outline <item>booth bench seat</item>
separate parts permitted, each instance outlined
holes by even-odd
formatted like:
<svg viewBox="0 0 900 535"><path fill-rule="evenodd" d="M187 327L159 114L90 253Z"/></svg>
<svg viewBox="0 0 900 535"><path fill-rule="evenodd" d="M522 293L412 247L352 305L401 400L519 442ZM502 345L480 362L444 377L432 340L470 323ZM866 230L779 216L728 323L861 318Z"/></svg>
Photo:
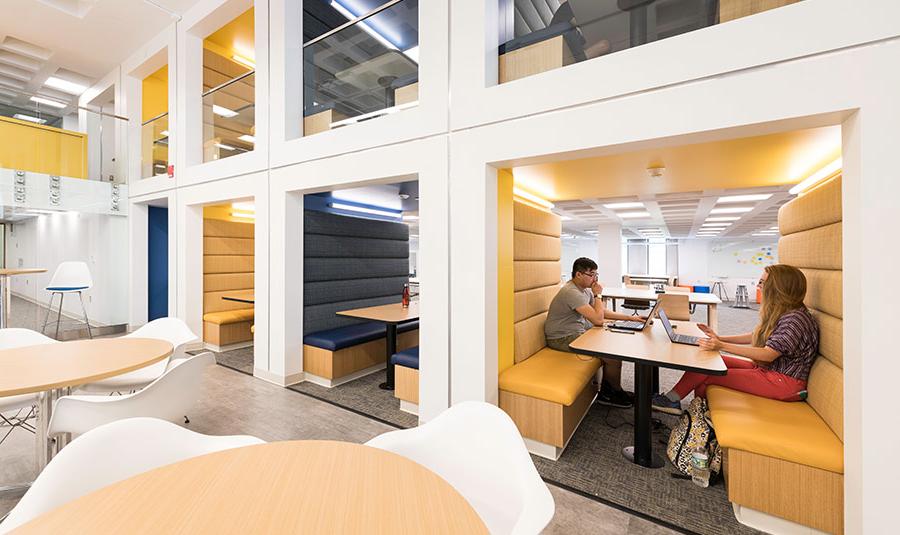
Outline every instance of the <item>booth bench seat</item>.
<svg viewBox="0 0 900 535"><path fill-rule="evenodd" d="M254 308L248 308L207 313L203 315L203 333L204 341L216 351L221 351L227 349L231 346L245 342L249 342L253 340L252 328L254 319Z"/></svg>
<svg viewBox="0 0 900 535"><path fill-rule="evenodd" d="M831 533L841 533L843 522L843 444L817 412L806 402L785 402L768 399L712 385L707 391L710 413L718 442L725 451L725 473L729 497L732 503Z"/></svg>
<svg viewBox="0 0 900 535"><path fill-rule="evenodd" d="M400 410L413 414L418 414L419 378L419 347L415 346L395 353L391 358L391 362L395 367L395 387L394 396L400 400Z"/></svg>
<svg viewBox="0 0 900 535"><path fill-rule="evenodd" d="M502 372L499 378L499 405L516 423L531 452L553 460L557 460L590 407L597 394L593 379L603 363L599 359L589 358L544 347L535 354Z"/></svg>
<svg viewBox="0 0 900 535"><path fill-rule="evenodd" d="M310 333L304 336L303 359L306 379L326 387L333 387L363 376L385 367L386 341L386 329L384 324L379 322L366 322L357 324ZM398 325L397 347L399 351L418 345L418 321Z"/></svg>

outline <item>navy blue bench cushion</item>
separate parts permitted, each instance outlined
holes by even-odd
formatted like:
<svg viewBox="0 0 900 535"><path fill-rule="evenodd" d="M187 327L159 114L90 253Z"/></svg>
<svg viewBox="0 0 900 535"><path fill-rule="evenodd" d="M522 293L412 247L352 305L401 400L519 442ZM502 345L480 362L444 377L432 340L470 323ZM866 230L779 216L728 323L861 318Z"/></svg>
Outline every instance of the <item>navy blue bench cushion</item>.
<svg viewBox="0 0 900 535"><path fill-rule="evenodd" d="M399 352L391 356L391 363L395 365L402 366L415 369L419 369L419 345Z"/></svg>
<svg viewBox="0 0 900 535"><path fill-rule="evenodd" d="M332 351L336 351L348 347L364 343L384 337L386 332L385 325L379 322L367 322L358 324L314 332L304 335L304 344L313 346Z"/></svg>
<svg viewBox="0 0 900 535"><path fill-rule="evenodd" d="M403 333L415 330L419 328L419 320L414 321L398 325L398 333Z"/></svg>

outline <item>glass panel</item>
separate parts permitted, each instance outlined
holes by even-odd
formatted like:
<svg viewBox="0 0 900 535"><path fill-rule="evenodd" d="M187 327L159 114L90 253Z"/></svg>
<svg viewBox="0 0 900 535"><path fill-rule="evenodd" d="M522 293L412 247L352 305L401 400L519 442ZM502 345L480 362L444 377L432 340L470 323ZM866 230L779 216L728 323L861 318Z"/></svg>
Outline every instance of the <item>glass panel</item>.
<svg viewBox="0 0 900 535"><path fill-rule="evenodd" d="M753 0L567 0L498 0L500 11L500 83L513 80L677 35L797 2L798 0L776 0L765 2Z"/></svg>
<svg viewBox="0 0 900 535"><path fill-rule="evenodd" d="M141 178L145 178L167 174L169 135L168 114L166 113L142 124L141 163Z"/></svg>
<svg viewBox="0 0 900 535"><path fill-rule="evenodd" d="M205 94L203 98L203 161L207 162L232 156L254 150L255 136L255 73L251 71L213 89Z"/></svg>
<svg viewBox="0 0 900 535"><path fill-rule="evenodd" d="M309 135L371 119L417 105L418 101L418 0L403 0L309 44L304 47L304 134ZM369 12L354 11L348 0L335 1L330 4L344 14L348 21Z"/></svg>

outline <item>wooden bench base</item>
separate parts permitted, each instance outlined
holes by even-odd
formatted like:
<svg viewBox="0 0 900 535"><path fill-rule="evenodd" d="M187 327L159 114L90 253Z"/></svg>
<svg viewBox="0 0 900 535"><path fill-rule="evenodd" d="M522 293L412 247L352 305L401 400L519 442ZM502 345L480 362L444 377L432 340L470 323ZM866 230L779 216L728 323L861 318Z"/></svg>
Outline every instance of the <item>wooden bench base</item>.
<svg viewBox="0 0 900 535"><path fill-rule="evenodd" d="M725 451L725 472L729 501L733 503L737 519L755 528L771 532L774 526L770 525L782 519L827 533L843 534L843 475L825 470L731 448L730 448ZM776 518L767 520L768 515Z"/></svg>
<svg viewBox="0 0 900 535"><path fill-rule="evenodd" d="M499 390L499 405L511 418L515 422L531 453L552 460L558 460L575 431L590 408L597 394L594 382L588 382L572 404L568 406L503 390Z"/></svg>
<svg viewBox="0 0 900 535"><path fill-rule="evenodd" d="M419 370L397 365L395 368L395 387L394 396L400 400L400 410L416 415L418 415L419 391Z"/></svg>
<svg viewBox="0 0 900 535"><path fill-rule="evenodd" d="M253 339L253 333L251 329L253 325L253 320L243 322L224 324L219 324L208 322L203 322L203 339L206 346L213 351L220 352L226 350L235 349L252 345Z"/></svg>
<svg viewBox="0 0 900 535"><path fill-rule="evenodd" d="M385 367L386 340L382 338L336 351L332 351L308 345L303 345L303 368L307 380L330 388L359 378L379 370ZM418 345L418 330L398 334L397 341L397 350L403 350Z"/></svg>

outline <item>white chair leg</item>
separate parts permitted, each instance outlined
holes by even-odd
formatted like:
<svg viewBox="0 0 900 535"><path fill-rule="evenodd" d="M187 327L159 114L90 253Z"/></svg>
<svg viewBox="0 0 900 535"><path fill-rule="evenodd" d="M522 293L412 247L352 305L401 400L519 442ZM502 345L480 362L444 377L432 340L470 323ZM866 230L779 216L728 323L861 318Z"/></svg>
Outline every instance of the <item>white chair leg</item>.
<svg viewBox="0 0 900 535"><path fill-rule="evenodd" d="M80 298L86 324L89 332L89 338L92 339L92 334L91 327L89 323L89 320L83 300L83 295L81 291L78 292Z"/></svg>

